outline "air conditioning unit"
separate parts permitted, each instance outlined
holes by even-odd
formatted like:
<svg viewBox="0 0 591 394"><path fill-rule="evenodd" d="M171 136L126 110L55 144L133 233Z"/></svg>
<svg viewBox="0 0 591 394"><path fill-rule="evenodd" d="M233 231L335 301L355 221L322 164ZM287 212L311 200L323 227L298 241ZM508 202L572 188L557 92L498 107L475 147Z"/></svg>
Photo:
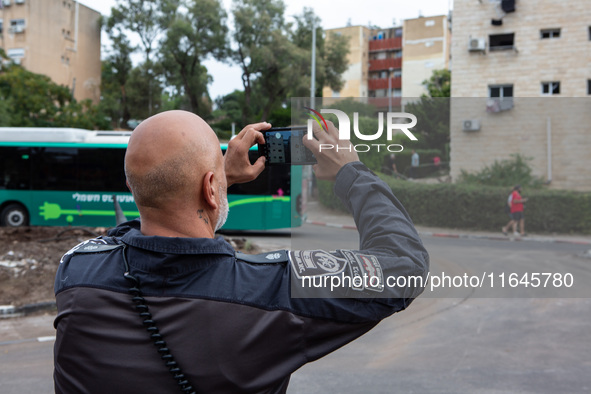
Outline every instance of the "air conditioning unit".
<svg viewBox="0 0 591 394"><path fill-rule="evenodd" d="M18 26L14 26L10 28L9 29L9 33L23 33L25 29L25 27L21 25L16 25Z"/></svg>
<svg viewBox="0 0 591 394"><path fill-rule="evenodd" d="M496 113L509 110L514 107L514 102L512 97L507 97L503 98L490 98L487 100L486 109L488 113Z"/></svg>
<svg viewBox="0 0 591 394"><path fill-rule="evenodd" d="M469 120L463 120L463 131L479 131L481 127L480 124L479 120L473 119Z"/></svg>
<svg viewBox="0 0 591 394"><path fill-rule="evenodd" d="M486 50L486 39L484 38L470 38L469 41L468 50L472 52L473 52L477 51L482 52Z"/></svg>

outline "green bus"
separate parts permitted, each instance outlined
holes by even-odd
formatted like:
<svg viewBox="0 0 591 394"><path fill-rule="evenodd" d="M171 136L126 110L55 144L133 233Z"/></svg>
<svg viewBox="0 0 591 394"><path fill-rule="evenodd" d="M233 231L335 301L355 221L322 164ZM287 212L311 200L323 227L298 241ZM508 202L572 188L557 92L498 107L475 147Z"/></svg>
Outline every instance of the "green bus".
<svg viewBox="0 0 591 394"><path fill-rule="evenodd" d="M68 128L0 128L0 225L16 227L29 225L34 226L72 226L111 227L116 225L114 199L118 202L127 220L139 217L136 205L126 186L123 168L125 151L131 132L96 131ZM255 181L229 187L228 200L231 212L223 230L263 230L296 227L302 224L302 168L294 166L267 167ZM250 153L253 161L258 157L255 147ZM221 148L224 152L228 145L222 144Z"/></svg>

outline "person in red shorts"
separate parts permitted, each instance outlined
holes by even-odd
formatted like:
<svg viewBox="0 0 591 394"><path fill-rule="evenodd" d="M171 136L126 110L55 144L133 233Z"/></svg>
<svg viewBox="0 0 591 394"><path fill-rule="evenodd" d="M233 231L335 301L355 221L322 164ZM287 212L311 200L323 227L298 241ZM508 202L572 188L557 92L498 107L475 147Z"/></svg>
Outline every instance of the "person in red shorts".
<svg viewBox="0 0 591 394"><path fill-rule="evenodd" d="M516 185L513 189L511 197L511 214L513 221L512 225L513 227L513 232L515 236L525 236L524 225L524 204L527 200L527 198L522 198L521 193L521 185ZM519 225L520 233L517 232L517 223Z"/></svg>

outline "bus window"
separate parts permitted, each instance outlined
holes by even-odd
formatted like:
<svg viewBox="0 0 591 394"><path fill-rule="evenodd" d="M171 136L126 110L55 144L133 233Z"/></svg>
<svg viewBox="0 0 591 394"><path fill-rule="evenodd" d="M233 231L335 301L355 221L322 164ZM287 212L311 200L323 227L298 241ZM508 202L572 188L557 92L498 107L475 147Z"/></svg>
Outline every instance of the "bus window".
<svg viewBox="0 0 591 394"><path fill-rule="evenodd" d="M125 151L121 149L89 148L81 148L78 152L78 190L91 190L127 192L124 170L124 157Z"/></svg>
<svg viewBox="0 0 591 394"><path fill-rule="evenodd" d="M30 152L29 148L19 147L0 147L0 189L22 190L26 190L30 189Z"/></svg>
<svg viewBox="0 0 591 394"><path fill-rule="evenodd" d="M32 188L35 190L77 190L77 148L51 147L45 148L32 148L32 154L31 156L33 164L32 179Z"/></svg>

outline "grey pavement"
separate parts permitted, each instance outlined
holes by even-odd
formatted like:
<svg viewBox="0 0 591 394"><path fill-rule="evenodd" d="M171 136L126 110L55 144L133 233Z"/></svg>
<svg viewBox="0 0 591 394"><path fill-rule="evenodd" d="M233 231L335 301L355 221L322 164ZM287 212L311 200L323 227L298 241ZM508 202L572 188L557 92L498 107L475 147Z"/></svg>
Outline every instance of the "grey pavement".
<svg viewBox="0 0 591 394"><path fill-rule="evenodd" d="M563 243L587 245L591 245L591 236L581 235L559 234L537 234L529 233L524 237L517 237L510 234L507 236L503 235L499 227L498 231L487 231L430 227L417 225L416 228L420 235L455 238L464 238L487 239L503 241L532 242L546 242ZM315 225L330 227L350 229L356 229L353 216L343 212L325 207L318 200L308 200L305 207L306 217L306 222ZM527 220L526 222L526 233L527 231Z"/></svg>

